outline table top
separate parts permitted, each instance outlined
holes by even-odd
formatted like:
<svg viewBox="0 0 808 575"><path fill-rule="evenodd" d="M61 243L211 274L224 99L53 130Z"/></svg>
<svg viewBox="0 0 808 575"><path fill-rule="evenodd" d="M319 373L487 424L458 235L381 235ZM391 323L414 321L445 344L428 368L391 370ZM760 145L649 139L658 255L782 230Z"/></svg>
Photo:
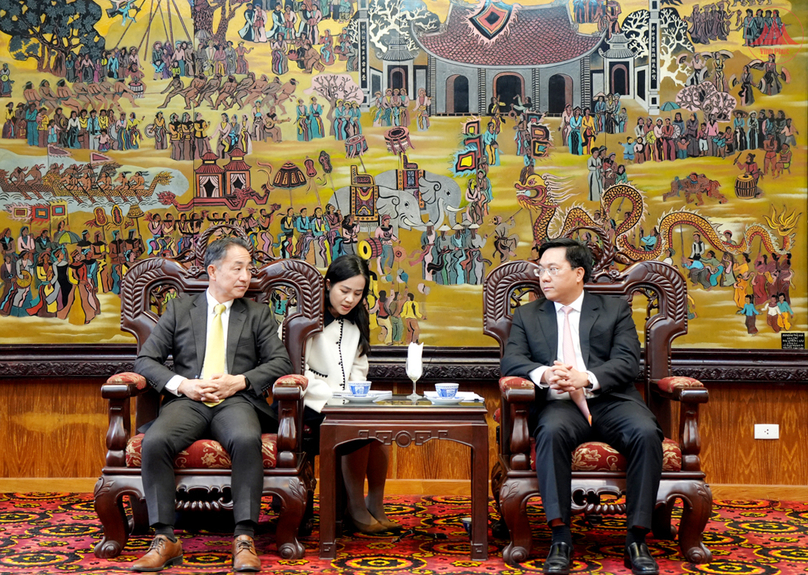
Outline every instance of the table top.
<svg viewBox="0 0 808 575"><path fill-rule="evenodd" d="M328 401L322 411L325 415L341 413L351 411L370 411L375 413L388 412L404 413L408 412L467 412L486 412L487 409L484 402L476 401L462 401L455 403L443 402L435 403L423 397L416 400L408 399L406 395L386 395L376 399L370 398L357 398L341 396L335 396Z"/></svg>

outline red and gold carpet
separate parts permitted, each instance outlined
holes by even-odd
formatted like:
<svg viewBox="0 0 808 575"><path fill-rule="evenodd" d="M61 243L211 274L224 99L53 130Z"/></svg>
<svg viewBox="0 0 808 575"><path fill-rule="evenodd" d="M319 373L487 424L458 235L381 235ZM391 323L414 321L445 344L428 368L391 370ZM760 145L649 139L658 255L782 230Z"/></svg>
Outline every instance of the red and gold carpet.
<svg viewBox="0 0 808 575"><path fill-rule="evenodd" d="M534 529L534 549L530 559L517 570L502 563L501 551L505 541L491 538L488 562L470 561L468 540L460 520L471 512L468 497L388 497L388 512L408 529L403 537L351 535L341 539L336 561L318 560L317 524L313 533L302 540L308 551L303 560L281 561L275 551L271 514L262 519L262 531L256 538L264 572L281 574L424 575L507 574L540 573L549 538L539 502L530 506ZM125 571L129 563L147 550L151 537L132 537L123 554L114 560L98 560L91 551L101 532L90 494L60 493L0 493L0 574L46 575L72 573L115 573ZM683 562L675 541L648 540L663 574L700 573L722 575L802 575L808 572L808 504L762 500L750 501L715 500L713 517L707 528L705 542L713 554L713 562L704 566ZM622 549L625 527L623 519L607 519L592 529L578 516L573 527L576 553L573 573L612 575L631 573L622 566ZM169 569L166 573L225 573L229 572L231 535L203 530L197 533L181 532L185 555L183 565ZM497 519L492 507L491 519Z"/></svg>

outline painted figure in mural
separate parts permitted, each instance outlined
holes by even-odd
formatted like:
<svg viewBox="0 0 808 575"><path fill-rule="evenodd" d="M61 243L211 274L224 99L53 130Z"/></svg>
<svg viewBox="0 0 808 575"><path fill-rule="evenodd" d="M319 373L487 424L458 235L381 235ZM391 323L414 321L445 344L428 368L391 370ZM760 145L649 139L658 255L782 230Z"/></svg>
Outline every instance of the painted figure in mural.
<svg viewBox="0 0 808 575"><path fill-rule="evenodd" d="M427 222L425 231L421 235L420 241L421 251L418 257L411 264L421 261L422 265L422 278L426 281L433 281L433 273L430 267L434 257L434 248L436 236L433 223Z"/></svg>
<svg viewBox="0 0 808 575"><path fill-rule="evenodd" d="M494 236L494 251L492 257L496 257L498 255L500 259L500 263L510 262L510 258L516 256L516 248L518 244L518 235L510 233L515 225L515 221L513 217L504 222L501 216L494 216L492 222L495 227Z"/></svg>
<svg viewBox="0 0 808 575"><path fill-rule="evenodd" d="M8 63L3 63L2 68L0 71L0 98L7 97L11 97L12 93L12 85L14 84L14 80L11 79L11 73L8 67Z"/></svg>
<svg viewBox="0 0 808 575"><path fill-rule="evenodd" d="M588 199L591 201L599 201L603 191L603 183L602 160L600 157L601 149L596 147L592 150L591 155L587 163L587 168L589 171L588 181L589 187L589 192Z"/></svg>
<svg viewBox="0 0 808 575"><path fill-rule="evenodd" d="M319 104L316 97L312 96L310 99L310 104L308 114L309 115L310 135L311 139L318 138L323 138L325 133L322 117L323 110L322 105Z"/></svg>
<svg viewBox="0 0 808 575"><path fill-rule="evenodd" d="M279 248L280 256L285 259L291 258L295 250L294 233L294 208L289 207L286 212L285 216L280 219L280 233L273 247Z"/></svg>
<svg viewBox="0 0 808 575"><path fill-rule="evenodd" d="M378 293L376 305L377 305L376 314L376 320L381 331L378 337L378 341L382 342L386 345L392 345L393 341L393 329L391 319L391 313L389 307L392 303L393 298L392 295L388 298L387 292L381 289Z"/></svg>
<svg viewBox="0 0 808 575"><path fill-rule="evenodd" d="M749 66L755 69L761 69L765 72L758 86L761 92L767 95L774 95L779 94L782 90L782 83L780 77L780 73L777 69L776 59L776 55L773 53L768 56L767 62L763 63L757 60L750 63Z"/></svg>
<svg viewBox="0 0 808 575"><path fill-rule="evenodd" d="M429 116L429 107L431 104L431 98L428 97L424 88L420 88L418 92L418 96L416 100L416 112L418 131L424 131L428 129L430 125Z"/></svg>
<svg viewBox="0 0 808 575"><path fill-rule="evenodd" d="M341 239L340 246L341 251L346 254L356 254L356 245L358 242L359 227L355 220L355 216L353 214L349 214L344 216L341 223L340 234Z"/></svg>
<svg viewBox="0 0 808 575"><path fill-rule="evenodd" d="M420 326L417 320L427 320L426 316L421 314L418 304L415 300L415 296L411 293L406 293L407 300L403 305L401 313L401 318L404 322L405 326L405 338L404 343L408 345L411 343L419 343L420 331Z"/></svg>
<svg viewBox="0 0 808 575"><path fill-rule="evenodd" d="M573 111L569 121L569 134L567 144L569 147L570 153L574 155L582 155L582 128L583 118L581 115L581 109L576 106Z"/></svg>
<svg viewBox="0 0 808 575"><path fill-rule="evenodd" d="M391 217L385 213L382 217L379 225L374 232L374 237L380 244L380 251L377 260L377 267L380 275L386 275L388 266L391 271L395 262L394 257L393 242L398 242L399 239L391 223Z"/></svg>
<svg viewBox="0 0 808 575"><path fill-rule="evenodd" d="M322 268L327 267L331 261L331 247L327 235L331 228L323 213L322 208L319 206L314 209L313 215L309 218L309 224L312 236L312 242L314 245L314 256L315 266Z"/></svg>
<svg viewBox="0 0 808 575"><path fill-rule="evenodd" d="M465 219L468 223L479 225L483 223L483 219L486 211L486 199L479 189L478 183L476 177L468 180L465 194L465 198L468 203L465 215Z"/></svg>
<svg viewBox="0 0 808 575"><path fill-rule="evenodd" d="M499 146L497 139L496 127L494 122L488 122L486 131L482 135L482 141L484 148L484 152L489 166L499 166L499 154L500 156Z"/></svg>
<svg viewBox="0 0 808 575"><path fill-rule="evenodd" d="M288 73L288 56L287 58L288 46L284 34L278 33L272 41L271 46L272 62L271 66L272 72L277 75L282 75Z"/></svg>
<svg viewBox="0 0 808 575"><path fill-rule="evenodd" d="M311 125L309 115L309 110L302 99L298 99L297 103L296 112L297 116L296 120L297 132L297 137L298 141L311 141Z"/></svg>

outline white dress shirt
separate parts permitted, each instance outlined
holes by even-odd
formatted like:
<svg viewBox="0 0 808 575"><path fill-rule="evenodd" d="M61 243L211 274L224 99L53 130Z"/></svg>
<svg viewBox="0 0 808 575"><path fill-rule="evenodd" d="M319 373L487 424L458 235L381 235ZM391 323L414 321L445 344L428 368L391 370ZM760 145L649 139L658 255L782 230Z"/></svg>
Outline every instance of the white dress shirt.
<svg viewBox="0 0 808 575"><path fill-rule="evenodd" d="M583 291L578 298L569 305L573 308L568 314L573 345L577 364L575 368L588 374L588 380L592 386L591 390L584 390L587 398L593 397L593 391L599 390L599 384L595 375L586 368L581 349L579 328L581 312L584 296ZM558 328L557 353L557 360L563 363L563 339L565 314L562 310L563 304L554 301ZM545 370L552 369L552 366L542 366L530 372L529 377L539 389L546 389L550 386L542 381ZM564 399L570 399L569 392L559 392L550 388L547 398L551 400Z"/></svg>
<svg viewBox="0 0 808 575"><path fill-rule="evenodd" d="M215 315L215 306L220 304L210 293L209 289L206 290L207 310L206 335L206 348L210 333L211 326ZM226 309L222 312L221 317L223 332L223 338L226 350L229 322L229 315L234 299L224 303ZM180 385L186 378L180 375L174 375L166 384L164 388L175 395L180 395L178 389ZM225 369L224 373L229 373L227 364L227 360L225 356ZM195 378L199 378L201 374L196 374Z"/></svg>

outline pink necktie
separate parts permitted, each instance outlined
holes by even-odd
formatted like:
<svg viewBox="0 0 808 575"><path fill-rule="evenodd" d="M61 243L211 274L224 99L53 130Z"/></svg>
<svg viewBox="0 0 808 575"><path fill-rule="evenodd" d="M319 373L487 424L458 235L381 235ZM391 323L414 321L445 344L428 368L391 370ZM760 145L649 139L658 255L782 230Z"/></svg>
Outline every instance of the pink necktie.
<svg viewBox="0 0 808 575"><path fill-rule="evenodd" d="M574 309L570 306L564 306L560 309L565 313L565 318L562 343L562 354L564 363L578 369L570 324L570 319L569 314ZM591 417L584 391L580 388L570 393L570 397L579 408L591 426Z"/></svg>

